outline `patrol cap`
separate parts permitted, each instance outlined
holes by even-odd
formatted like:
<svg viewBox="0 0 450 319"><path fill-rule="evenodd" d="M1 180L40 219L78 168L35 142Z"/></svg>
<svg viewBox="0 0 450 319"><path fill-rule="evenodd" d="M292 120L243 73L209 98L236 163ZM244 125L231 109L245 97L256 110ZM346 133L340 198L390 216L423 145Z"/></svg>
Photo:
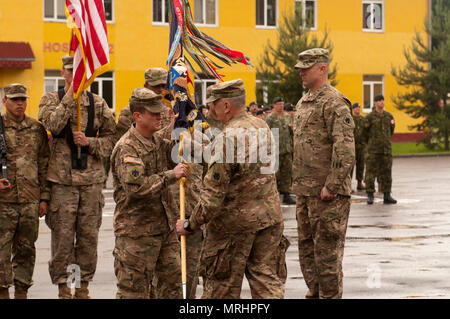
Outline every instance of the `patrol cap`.
<svg viewBox="0 0 450 319"><path fill-rule="evenodd" d="M138 88L133 91L130 100L129 99L130 106L137 106L139 105L145 107L145 109L152 113L160 113L166 111L166 106L162 102L162 96L153 92L153 91L144 87L142 88Z"/></svg>
<svg viewBox="0 0 450 319"><path fill-rule="evenodd" d="M207 99L207 103L213 102L222 98L231 98L236 97L245 96L245 91L244 84L242 79L238 79L220 83L211 86L211 96Z"/></svg>
<svg viewBox="0 0 450 319"><path fill-rule="evenodd" d="M359 107L360 107L360 104L357 102L352 105L352 109Z"/></svg>
<svg viewBox="0 0 450 319"><path fill-rule="evenodd" d="M306 69L311 67L317 63L322 62L329 62L329 55L328 50L321 48L312 48L314 49L309 49L302 52L298 54L298 62L294 67L297 69Z"/></svg>
<svg viewBox="0 0 450 319"><path fill-rule="evenodd" d="M254 101L253 101L249 104L249 108L250 107L254 105L258 106L258 104Z"/></svg>
<svg viewBox="0 0 450 319"><path fill-rule="evenodd" d="M64 55L62 58L63 69L73 69L73 57L68 55Z"/></svg>
<svg viewBox="0 0 450 319"><path fill-rule="evenodd" d="M144 74L145 78L145 83L154 86L165 84L166 84L167 80L168 72L166 69L160 68L150 68L146 70Z"/></svg>
<svg viewBox="0 0 450 319"><path fill-rule="evenodd" d="M384 100L384 96L382 94L378 94L380 95L376 95L374 98L375 103L376 102L379 101Z"/></svg>
<svg viewBox="0 0 450 319"><path fill-rule="evenodd" d="M10 99L13 98L22 97L29 98L29 96L25 93L27 93L27 89L23 84L17 83L13 83L15 84L11 84L4 87L4 95L5 97Z"/></svg>

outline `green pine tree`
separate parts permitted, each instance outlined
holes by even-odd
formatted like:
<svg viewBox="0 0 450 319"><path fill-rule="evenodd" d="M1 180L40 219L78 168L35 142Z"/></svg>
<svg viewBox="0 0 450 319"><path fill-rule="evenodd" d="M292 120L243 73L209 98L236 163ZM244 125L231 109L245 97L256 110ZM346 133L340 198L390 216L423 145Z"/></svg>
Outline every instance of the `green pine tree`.
<svg viewBox="0 0 450 319"><path fill-rule="evenodd" d="M427 136L423 142L430 148L440 147L443 145L445 150L449 150L450 116L449 90L450 86L450 40L448 36L450 32L450 2L446 0L433 0L431 23L425 21L425 31L429 37L423 39L417 31L409 49L405 49L404 54L407 62L405 66L401 68L392 67L391 72L399 85L403 85L408 88L408 92L398 94L393 98L393 102L398 109L403 111L420 122L408 127L421 132L425 132ZM427 41L431 38L431 46Z"/></svg>
<svg viewBox="0 0 450 319"><path fill-rule="evenodd" d="M308 49L320 47L329 50L331 60L333 45L329 39L327 29L324 30L323 38L320 40L315 36L310 35L308 29L304 27L305 22L301 14L293 14L282 16L282 22L278 29L277 45L272 45L269 40L263 51L264 52L256 69L256 77L260 81L257 85L257 99L258 103L263 103L263 88L267 88L267 100L269 103L277 96L283 97L285 101L295 105L302 96L304 90L299 72L294 66L297 62L298 53ZM336 77L337 69L336 64L330 68L329 78L332 85L337 85Z"/></svg>

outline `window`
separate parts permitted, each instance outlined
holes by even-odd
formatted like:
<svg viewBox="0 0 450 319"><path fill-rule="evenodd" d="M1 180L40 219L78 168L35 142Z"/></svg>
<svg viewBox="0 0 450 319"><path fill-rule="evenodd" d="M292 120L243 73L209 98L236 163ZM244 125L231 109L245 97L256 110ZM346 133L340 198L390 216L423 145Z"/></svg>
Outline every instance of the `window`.
<svg viewBox="0 0 450 319"><path fill-rule="evenodd" d="M65 8L65 0L44 0L44 20L49 21L66 21ZM106 21L111 23L114 19L114 11L113 0L103 0Z"/></svg>
<svg viewBox="0 0 450 319"><path fill-rule="evenodd" d="M267 85L263 85L261 80L258 80L257 78L256 83L255 91L257 102L258 104L262 104L267 105L268 101L268 89Z"/></svg>
<svg viewBox="0 0 450 319"><path fill-rule="evenodd" d="M371 112L372 107L374 106L374 97L379 94L383 94L384 90L384 75L363 75L363 112L366 113Z"/></svg>
<svg viewBox="0 0 450 319"><path fill-rule="evenodd" d="M104 98L108 105L110 109L114 112L115 108L115 96L114 79L114 75L112 71L103 74L95 78L89 89L92 92ZM65 80L61 75L59 70L45 70L44 75L44 89L45 93L50 92L56 91L61 88L65 86Z"/></svg>
<svg viewBox="0 0 450 319"><path fill-rule="evenodd" d="M382 32L384 29L384 18L383 1L375 1L363 0L363 15L362 13L363 21L363 31L372 32Z"/></svg>
<svg viewBox="0 0 450 319"><path fill-rule="evenodd" d="M168 0L153 0L153 19L152 17L153 24L168 24L169 22L169 7Z"/></svg>
<svg viewBox="0 0 450 319"><path fill-rule="evenodd" d="M195 0L194 13L195 18L195 22L200 25L211 26L217 26L217 0Z"/></svg>
<svg viewBox="0 0 450 319"><path fill-rule="evenodd" d="M58 70L45 70L44 73L44 92L46 93L56 91L60 88L65 86L65 81L63 77L62 77L60 73L62 71Z"/></svg>
<svg viewBox="0 0 450 319"><path fill-rule="evenodd" d="M303 17L304 21L304 27L310 29L317 29L317 0L295 0L295 13L300 16Z"/></svg>
<svg viewBox="0 0 450 319"><path fill-rule="evenodd" d="M277 25L278 12L277 5L277 0L256 0L256 25L264 27L276 27Z"/></svg>
<svg viewBox="0 0 450 319"><path fill-rule="evenodd" d="M194 80L194 88L195 94L194 92L195 98L195 104L198 106L205 105L206 97L206 88L210 86L218 83L218 80L214 79L202 79L198 80Z"/></svg>
<svg viewBox="0 0 450 319"><path fill-rule="evenodd" d="M112 112L116 111L115 110L115 100L114 73L111 71L102 74L95 78L94 82L91 85L89 90L94 93L104 98Z"/></svg>

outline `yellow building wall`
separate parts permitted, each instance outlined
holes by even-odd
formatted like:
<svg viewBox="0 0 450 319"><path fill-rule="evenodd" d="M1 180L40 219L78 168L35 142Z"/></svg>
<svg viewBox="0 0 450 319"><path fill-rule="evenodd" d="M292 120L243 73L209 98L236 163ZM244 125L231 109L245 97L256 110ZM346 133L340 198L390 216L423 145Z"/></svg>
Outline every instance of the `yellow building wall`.
<svg viewBox="0 0 450 319"><path fill-rule="evenodd" d="M428 0L384 0L385 30L381 33L362 32L362 0L318 0L318 30L310 32L320 37L326 25L334 48L332 61L338 65L337 88L353 102L362 102L363 94L363 74L383 74L386 109L394 115L397 125L396 132L409 132L408 125L414 123L412 119L395 109L390 97L405 89L397 85L394 78L390 74L392 66L402 66L405 62L403 49L410 46L415 30L423 30L423 23L428 14ZM136 0L132 1L114 0L114 23L108 23L108 35L111 48L111 67L115 75L115 94L116 116L126 105L133 89L144 84L144 71L149 67L166 67L166 59L168 54L169 26L158 26L152 24L152 0ZM44 90L44 69L61 69L61 57L67 53L70 32L64 22L43 22L43 0L16 0L14 1L0 1L0 41L22 41L29 42L36 58L29 70L12 70L0 69L0 87L13 82L21 82L29 88L30 97L27 114L37 118L38 104ZM256 67L268 40L275 44L277 32L275 28L259 28L255 26L256 5L254 0L218 0L218 27L200 27L201 30L235 50L243 51ZM255 68L238 64L220 70L226 81L241 77L245 81L248 102L255 100L256 72ZM294 11L294 0L279 0L278 11L280 24L282 14ZM190 0L193 9L195 1Z"/></svg>

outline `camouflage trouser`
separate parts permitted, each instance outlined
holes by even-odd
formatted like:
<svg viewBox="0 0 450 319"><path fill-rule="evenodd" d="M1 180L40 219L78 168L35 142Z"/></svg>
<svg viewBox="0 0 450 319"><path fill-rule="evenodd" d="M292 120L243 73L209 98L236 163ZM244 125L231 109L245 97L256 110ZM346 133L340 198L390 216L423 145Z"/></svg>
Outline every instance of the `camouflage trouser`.
<svg viewBox="0 0 450 319"><path fill-rule="evenodd" d="M368 153L366 156L366 174L365 178L366 192L375 192L375 179L377 179L379 186L379 191L383 193L387 192L391 192L392 182L392 154L378 154Z"/></svg>
<svg viewBox="0 0 450 319"><path fill-rule="evenodd" d="M32 279L35 263L35 243L38 237L39 223L38 213L39 207L39 203L16 204L10 203L0 203L0 287L8 287L13 284L13 279L27 286L33 285Z"/></svg>
<svg viewBox="0 0 450 319"><path fill-rule="evenodd" d="M338 196L330 201L322 201L319 197L301 196L297 196L296 209L296 214L298 226L298 236L299 258L301 269L307 285L311 293L315 296L322 298L341 298L343 290L343 277L342 264L344 249L345 237L347 226L350 207L350 197Z"/></svg>
<svg viewBox="0 0 450 319"><path fill-rule="evenodd" d="M155 298L164 299L182 299L180 255L180 245L175 230L165 234L150 236L143 236L138 238L120 237L116 237L114 252L114 268L117 279L117 285L118 289L116 297L119 299L145 299L150 297L150 287L153 280L156 287L156 294Z"/></svg>
<svg viewBox="0 0 450 319"><path fill-rule="evenodd" d="M356 165L356 180L359 181L363 181L364 179L365 156L365 146L363 145L359 145L359 144L355 146L355 164L352 168L351 173L351 177L353 177L353 172Z"/></svg>
<svg viewBox="0 0 450 319"><path fill-rule="evenodd" d="M257 299L271 298L276 299L283 298L285 289L284 283L287 275L286 270L285 257L287 246L282 236L283 232L283 224L281 223L253 233L226 234L221 231L213 230L207 226L202 258L202 263L205 267L206 277L202 299L239 299L240 297L244 273L249 283L252 298Z"/></svg>
<svg viewBox="0 0 450 319"><path fill-rule="evenodd" d="M279 155L279 167L277 172L276 173L277 187L279 192L282 193L289 193L291 188L292 176L292 153L284 153L286 154Z"/></svg>
<svg viewBox="0 0 450 319"><path fill-rule="evenodd" d="M84 186L69 186L51 183L51 198L49 211L45 219L47 224L51 230L51 259L49 262L49 270L51 279L53 284L65 283L68 277L67 268L69 265L74 264L80 267L81 281L91 281L96 271L98 235L102 220L102 209L104 205L104 200L102 192L103 184L96 184Z"/></svg>

